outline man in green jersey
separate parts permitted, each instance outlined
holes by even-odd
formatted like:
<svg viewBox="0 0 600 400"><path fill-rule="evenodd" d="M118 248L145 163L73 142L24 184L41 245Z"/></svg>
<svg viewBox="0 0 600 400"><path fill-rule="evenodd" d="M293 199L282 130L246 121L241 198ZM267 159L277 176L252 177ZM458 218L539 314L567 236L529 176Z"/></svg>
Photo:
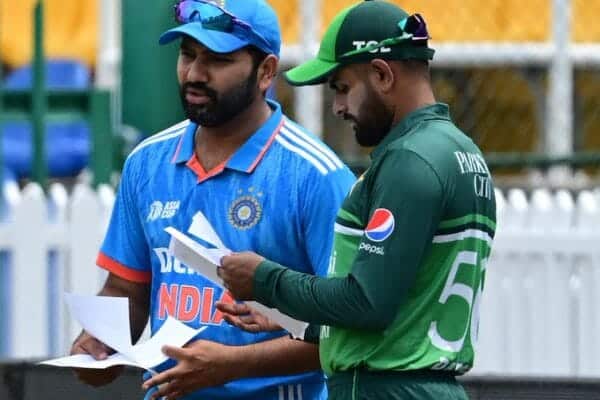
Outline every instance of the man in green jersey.
<svg viewBox="0 0 600 400"><path fill-rule="evenodd" d="M235 297L241 300L254 299L298 319L321 325L320 342L320 361L328 377L330 399L466 399L466 394L454 377L468 371L473 364L486 262L489 257L495 229L495 199L492 178L481 153L475 144L452 123L447 106L436 101L432 92L428 64L435 52L428 47L427 27L419 14L410 15L391 3L375 0L361 2L340 12L331 23L322 41L317 57L289 71L285 77L293 86L328 83L335 93L333 108L335 114L351 122L359 145L376 146L371 154L372 164L351 190L337 216L334 247L327 279L296 272L252 253L237 253L223 258L219 274Z"/></svg>

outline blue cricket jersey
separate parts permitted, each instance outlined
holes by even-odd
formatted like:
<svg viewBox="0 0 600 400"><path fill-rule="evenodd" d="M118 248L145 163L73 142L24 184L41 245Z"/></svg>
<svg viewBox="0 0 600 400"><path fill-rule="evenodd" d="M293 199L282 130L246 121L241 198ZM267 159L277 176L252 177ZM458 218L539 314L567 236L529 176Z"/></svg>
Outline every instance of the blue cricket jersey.
<svg viewBox="0 0 600 400"><path fill-rule="evenodd" d="M174 258L168 253L169 237L164 227L172 226L193 236L195 216L203 214L227 247L234 251L253 251L274 261L306 273L325 275L332 245L334 220L341 203L354 181L354 176L332 151L317 138L284 116L278 103L268 101L273 115L226 162L210 171L204 170L194 154L194 137L198 125L185 121L147 139L135 148L126 161L109 227L97 260L98 265L127 280L151 284L151 329L154 334L169 314L192 327L210 326L197 337L230 345L245 345L283 336L285 332L252 334L227 324L213 305L217 300L233 302L232 296ZM325 398L324 377L320 370L306 374L237 380L222 386L199 391L185 399L216 399L305 400Z"/></svg>

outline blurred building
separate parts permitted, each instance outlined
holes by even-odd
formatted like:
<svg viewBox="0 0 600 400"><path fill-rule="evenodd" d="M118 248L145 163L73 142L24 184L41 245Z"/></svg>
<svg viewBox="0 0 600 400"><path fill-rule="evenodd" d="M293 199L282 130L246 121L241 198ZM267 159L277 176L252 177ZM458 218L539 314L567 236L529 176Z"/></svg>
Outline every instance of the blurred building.
<svg viewBox="0 0 600 400"><path fill-rule="evenodd" d="M98 0L45 0L46 21L44 34L45 42L45 52L49 58L64 58L80 60L92 68L96 63L99 27L98 23L99 5ZM0 0L0 55L2 62L11 68L21 67L31 62L33 50L33 11L37 0Z"/></svg>

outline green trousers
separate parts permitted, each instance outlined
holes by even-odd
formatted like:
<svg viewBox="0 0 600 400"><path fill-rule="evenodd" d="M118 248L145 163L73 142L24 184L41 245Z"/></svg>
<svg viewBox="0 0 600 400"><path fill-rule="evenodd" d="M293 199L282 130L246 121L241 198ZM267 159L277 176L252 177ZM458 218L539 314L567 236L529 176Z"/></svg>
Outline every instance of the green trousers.
<svg viewBox="0 0 600 400"><path fill-rule="evenodd" d="M352 370L354 371L336 373L329 377L328 386L329 400L467 400L468 398L461 384L457 382L454 376L442 372L428 371L412 371L408 372L380 371L375 372L362 370Z"/></svg>

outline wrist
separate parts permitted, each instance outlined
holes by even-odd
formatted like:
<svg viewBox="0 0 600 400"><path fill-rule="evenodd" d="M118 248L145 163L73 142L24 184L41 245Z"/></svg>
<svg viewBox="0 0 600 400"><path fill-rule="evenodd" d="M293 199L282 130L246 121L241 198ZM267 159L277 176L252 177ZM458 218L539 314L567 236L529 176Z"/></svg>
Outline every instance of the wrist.
<svg viewBox="0 0 600 400"><path fill-rule="evenodd" d="M251 376L252 366L249 365L248 351L251 345L246 345L234 346L224 345L224 356L226 369L229 371L229 381L246 378Z"/></svg>
<svg viewBox="0 0 600 400"><path fill-rule="evenodd" d="M254 297L259 302L269 307L273 307L272 299L271 298L273 294L274 288L280 275L285 271L286 268L272 261L264 259L257 267L255 271L253 286Z"/></svg>

